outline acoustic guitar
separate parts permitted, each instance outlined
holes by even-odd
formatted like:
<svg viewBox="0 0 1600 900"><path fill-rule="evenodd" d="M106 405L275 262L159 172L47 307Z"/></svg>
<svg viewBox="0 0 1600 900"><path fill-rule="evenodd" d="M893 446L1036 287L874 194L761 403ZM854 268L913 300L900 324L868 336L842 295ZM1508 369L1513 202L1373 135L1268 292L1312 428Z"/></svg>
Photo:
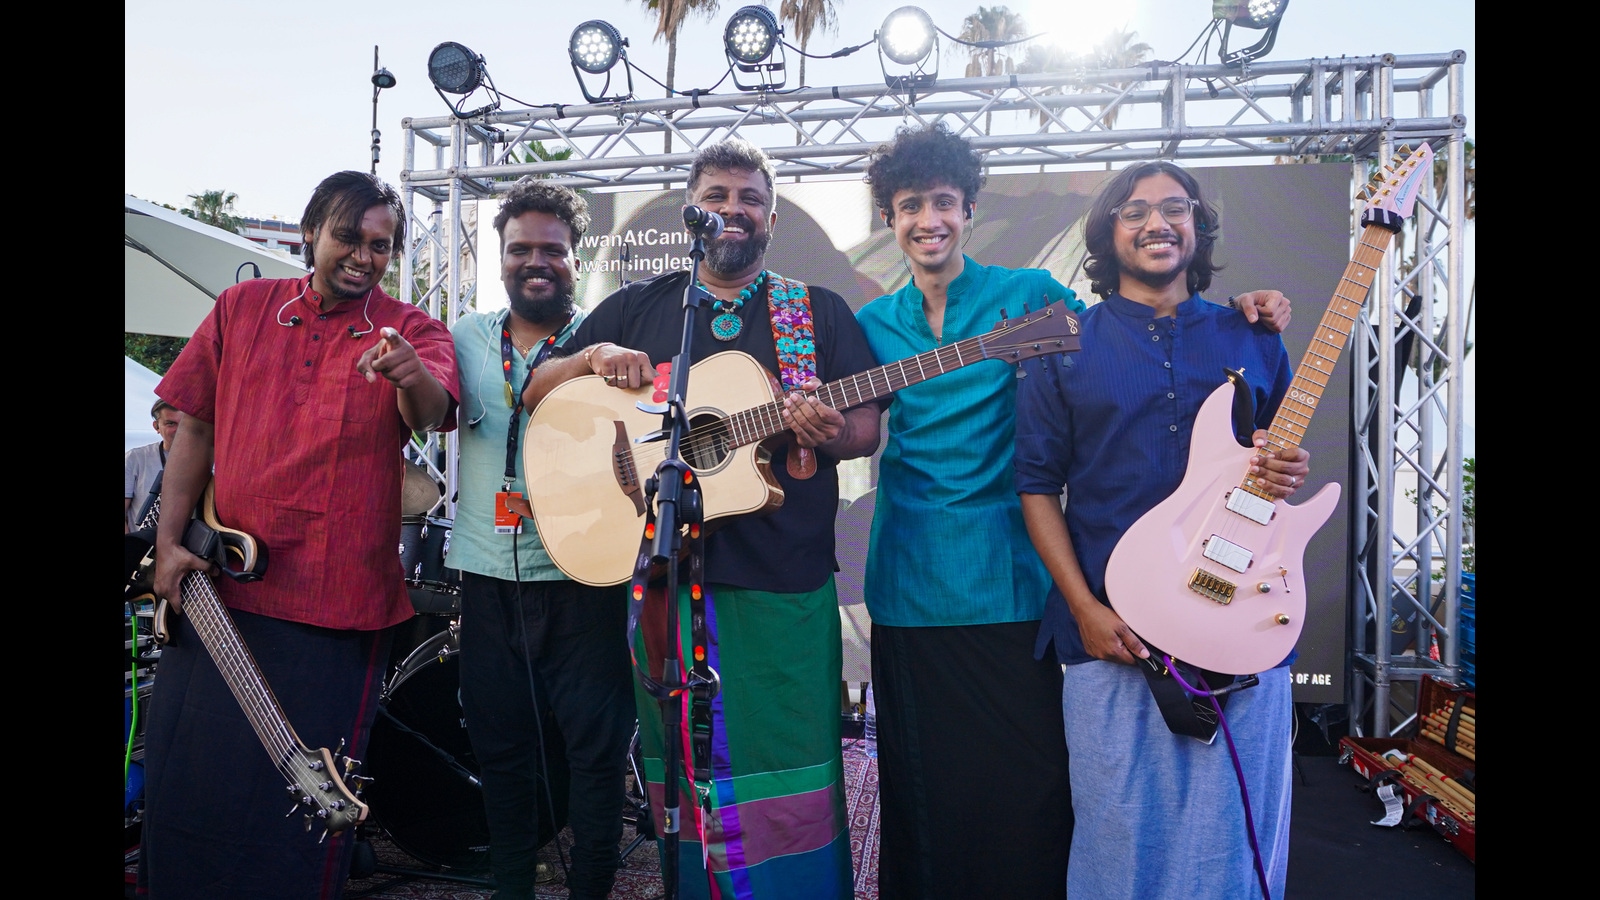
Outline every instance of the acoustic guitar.
<svg viewBox="0 0 1600 900"><path fill-rule="evenodd" d="M530 416L523 438L523 463L534 520L545 549L557 566L572 579L593 586L617 585L631 578L647 513L642 481L652 476L667 450L660 406L653 403L651 385L629 390L608 386L600 376L590 375L564 382L545 397ZM691 430L682 444L682 455L701 480L705 521L768 512L782 504L783 492L769 468L772 447L790 435L781 418L784 394L771 373L749 354L726 350L692 365L688 401ZM1020 317L1004 319L990 332L823 385L815 397L841 412L985 359L1011 362L1079 349L1079 322L1061 300Z"/></svg>

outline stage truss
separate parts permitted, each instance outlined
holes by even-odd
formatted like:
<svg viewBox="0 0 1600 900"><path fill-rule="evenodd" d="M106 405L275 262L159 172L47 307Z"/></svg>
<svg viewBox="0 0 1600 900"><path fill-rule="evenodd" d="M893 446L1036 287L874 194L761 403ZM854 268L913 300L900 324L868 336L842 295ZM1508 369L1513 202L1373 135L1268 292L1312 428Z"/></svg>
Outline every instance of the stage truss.
<svg viewBox="0 0 1600 900"><path fill-rule="evenodd" d="M871 151L901 125L942 121L984 153L988 171L1071 171L1162 158L1203 164L1348 156L1353 191L1403 144L1431 140L1445 172L1440 189L1428 182L1413 227L1397 242L1350 349L1353 392L1351 675L1347 692L1352 733L1387 736L1411 725L1415 705L1393 695L1395 685L1429 674L1454 681L1458 674L1458 604L1462 542L1464 363L1468 299L1464 167L1464 51L1259 62L1242 69L1163 64L1126 69L942 80L907 96L874 84L760 93L693 94L664 99L500 111L464 120L447 116L404 119L402 190L410 223L400 279L411 301L451 324L474 304L477 274L475 205L462 201L495 196L528 174L591 190L682 186L697 147L737 135L765 149L781 177L803 180L859 177ZM448 485L442 505L455 496L455 439L434 437L419 454ZM1415 614L1424 625L1416 656L1393 653L1389 623ZM1438 635L1439 660L1429 659L1427 631Z"/></svg>

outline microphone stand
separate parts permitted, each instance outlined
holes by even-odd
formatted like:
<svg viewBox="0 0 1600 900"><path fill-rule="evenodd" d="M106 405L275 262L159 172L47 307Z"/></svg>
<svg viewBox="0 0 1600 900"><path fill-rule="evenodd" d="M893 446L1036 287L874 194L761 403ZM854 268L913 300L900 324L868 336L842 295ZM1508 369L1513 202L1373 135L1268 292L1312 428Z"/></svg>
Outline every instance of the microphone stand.
<svg viewBox="0 0 1600 900"><path fill-rule="evenodd" d="M706 253L704 235L692 230L690 277L684 293L684 322L679 353L673 358L662 431L668 442L664 459L644 486L646 504L656 504L656 530L651 555L640 554L638 567L665 566L666 638L661 681L671 694L660 700L664 733L664 820L661 828L664 847L661 861L666 900L678 897L680 805L679 776L682 765L678 736L682 722L682 699L692 686L682 666L680 622L677 614L679 561L682 544L681 527L701 524L703 513L699 485L681 454L682 440L689 430L686 397L692 358L691 345L699 309L714 298L699 286L698 271ZM636 578L647 573L636 571Z"/></svg>

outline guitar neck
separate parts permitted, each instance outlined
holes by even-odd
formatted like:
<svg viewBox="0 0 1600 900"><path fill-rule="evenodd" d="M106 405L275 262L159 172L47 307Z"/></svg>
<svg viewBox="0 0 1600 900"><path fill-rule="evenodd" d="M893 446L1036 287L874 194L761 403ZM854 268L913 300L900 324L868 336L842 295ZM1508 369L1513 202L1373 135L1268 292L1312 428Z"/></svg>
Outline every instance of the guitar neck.
<svg viewBox="0 0 1600 900"><path fill-rule="evenodd" d="M299 783L291 762L299 751L301 744L208 577L202 573L192 572L182 582L183 613L195 628L207 650L275 765L293 783Z"/></svg>
<svg viewBox="0 0 1600 900"><path fill-rule="evenodd" d="M1361 315L1362 310L1394 232L1380 224L1367 225L1359 238L1356 249L1320 322L1273 421L1268 429L1268 450L1278 450L1299 447L1304 440L1311 418L1322 398L1336 364Z"/></svg>
<svg viewBox="0 0 1600 900"><path fill-rule="evenodd" d="M841 412L888 396L899 390L971 364L991 358L983 343L992 333L962 340L903 360L874 368L824 385L814 395L824 404ZM781 417L783 402L779 400L729 416L726 422L733 446L742 446L764 440L787 429Z"/></svg>

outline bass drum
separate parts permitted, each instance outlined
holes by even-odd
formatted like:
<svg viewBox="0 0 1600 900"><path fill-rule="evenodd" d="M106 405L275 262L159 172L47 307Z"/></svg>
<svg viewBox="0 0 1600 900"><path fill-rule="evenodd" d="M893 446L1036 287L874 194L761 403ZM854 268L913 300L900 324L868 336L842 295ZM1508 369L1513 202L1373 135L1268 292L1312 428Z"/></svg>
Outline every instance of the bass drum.
<svg viewBox="0 0 1600 900"><path fill-rule="evenodd" d="M435 867L473 873L488 871L490 840L477 764L465 729L459 699L459 646L454 622L419 645L399 662L386 686L371 734L364 770L374 779L364 793L373 817L401 851ZM542 848L566 823L569 776L564 747L552 713L545 712L543 723L555 815L541 815L538 842Z"/></svg>

